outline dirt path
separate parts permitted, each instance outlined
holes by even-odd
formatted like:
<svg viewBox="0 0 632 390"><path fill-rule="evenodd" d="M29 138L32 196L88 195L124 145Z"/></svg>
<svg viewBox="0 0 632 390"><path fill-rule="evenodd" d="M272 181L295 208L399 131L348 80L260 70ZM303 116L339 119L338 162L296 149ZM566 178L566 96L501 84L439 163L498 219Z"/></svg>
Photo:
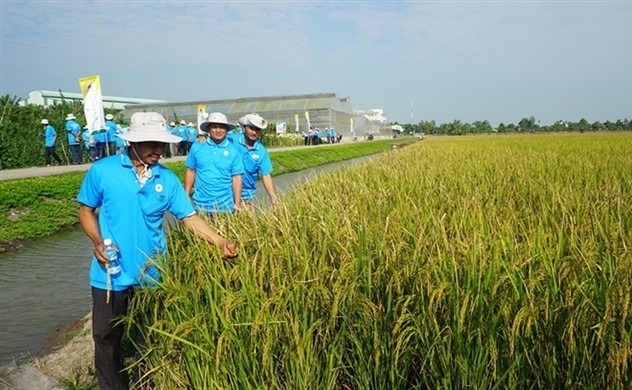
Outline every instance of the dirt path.
<svg viewBox="0 0 632 390"><path fill-rule="evenodd" d="M91 313L83 317L75 320L54 331L44 340L43 345L50 352L41 358L37 358L20 366L10 365L3 367L0 371L0 390L8 389L62 389L57 382L65 380L79 384L92 383L94 379L94 367L93 363L94 349L91 333Z"/></svg>

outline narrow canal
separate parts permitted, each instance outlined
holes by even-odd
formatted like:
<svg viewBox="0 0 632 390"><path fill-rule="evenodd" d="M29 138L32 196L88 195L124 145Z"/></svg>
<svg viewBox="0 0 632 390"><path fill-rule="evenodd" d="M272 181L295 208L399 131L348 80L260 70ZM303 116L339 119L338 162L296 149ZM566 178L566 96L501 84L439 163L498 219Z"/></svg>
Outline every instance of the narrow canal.
<svg viewBox="0 0 632 390"><path fill-rule="evenodd" d="M13 361L38 356L46 352L42 347L42 343L48 334L63 325L88 313L91 309L91 300L88 273L93 246L79 225L49 237L31 240L21 249L0 254L0 366ZM373 158L368 156L342 162L329 164L318 167L274 177L275 186L280 194L289 192L293 187L301 184L317 175L331 170L343 168ZM259 181L257 192L258 199L267 203L267 196Z"/></svg>

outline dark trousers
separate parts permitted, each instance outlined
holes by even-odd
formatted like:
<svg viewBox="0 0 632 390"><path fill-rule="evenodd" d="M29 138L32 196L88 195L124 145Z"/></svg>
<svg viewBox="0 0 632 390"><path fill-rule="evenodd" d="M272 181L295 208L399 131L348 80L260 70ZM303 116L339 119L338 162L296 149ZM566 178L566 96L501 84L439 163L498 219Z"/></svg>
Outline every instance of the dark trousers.
<svg viewBox="0 0 632 390"><path fill-rule="evenodd" d="M69 145L73 162L74 164L78 164L82 163L82 156L81 145L79 144L75 144L73 145Z"/></svg>
<svg viewBox="0 0 632 390"><path fill-rule="evenodd" d="M107 156L106 151L106 143L104 142L97 142L95 147L94 156L93 156L95 159L102 158Z"/></svg>
<svg viewBox="0 0 632 390"><path fill-rule="evenodd" d="M187 155L188 142L186 141L181 141L178 145L178 154L182 156Z"/></svg>
<svg viewBox="0 0 632 390"><path fill-rule="evenodd" d="M133 294L133 288L123 291L110 291L109 303L106 303L107 291L92 287L93 307L92 330L95 347L95 367L99 386L101 390L127 390L129 386L128 376L124 369L121 341L124 333L124 325L117 322L120 316L127 314L129 302Z"/></svg>
<svg viewBox="0 0 632 390"><path fill-rule="evenodd" d="M61 160L59 156L57 154L55 150L55 146L50 146L52 147L45 147L45 162L48 166L51 162L51 157L55 159L59 164L61 164Z"/></svg>

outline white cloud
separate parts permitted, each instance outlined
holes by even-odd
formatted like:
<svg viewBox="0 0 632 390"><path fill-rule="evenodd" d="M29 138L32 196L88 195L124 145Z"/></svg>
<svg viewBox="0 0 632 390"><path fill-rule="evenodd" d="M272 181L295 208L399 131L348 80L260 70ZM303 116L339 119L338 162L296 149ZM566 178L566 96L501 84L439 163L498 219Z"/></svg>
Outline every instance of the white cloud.
<svg viewBox="0 0 632 390"><path fill-rule="evenodd" d="M0 92L25 96L31 88L77 90L77 77L101 73L105 93L180 101L187 100L333 91L350 98L355 108L382 107L391 119L403 121L409 119L411 98L426 118L440 121L488 119L493 122L519 121L518 112L542 117L543 122L580 116L602 120L622 118L630 114L620 101L626 88L632 88L632 29L629 25L632 2L512 2L466 1L447 2L419 1L350 2L254 1L225 2L169 1L52 1L2 1ZM580 94L600 97L594 101L568 98ZM602 95L606 92L620 100L608 102Z"/></svg>

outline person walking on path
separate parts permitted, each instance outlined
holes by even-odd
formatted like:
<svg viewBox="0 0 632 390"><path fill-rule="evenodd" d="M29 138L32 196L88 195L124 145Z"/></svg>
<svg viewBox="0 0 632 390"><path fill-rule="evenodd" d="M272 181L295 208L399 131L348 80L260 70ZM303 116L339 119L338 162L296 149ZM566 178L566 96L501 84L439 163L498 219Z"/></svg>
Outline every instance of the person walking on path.
<svg viewBox="0 0 632 390"><path fill-rule="evenodd" d="M243 136L234 142L242 154L242 159L244 166L242 193L241 197L244 205L250 205L254 199L256 191L255 184L260 174L261 180L271 202L272 208L276 208L277 200L271 173L273 169L270 157L268 151L260 141L261 131L267 127L267 121L258 114L250 114L245 116L243 127Z"/></svg>
<svg viewBox="0 0 632 390"><path fill-rule="evenodd" d="M196 140L198 134L198 130L196 125L195 125L191 122L189 122L187 126L187 154L188 154L193 144Z"/></svg>
<svg viewBox="0 0 632 390"><path fill-rule="evenodd" d="M228 122L227 118L223 113L216 112L208 115L207 120L200 125L200 129L210 135L204 143L194 143L185 163L187 169L185 175L185 191L189 196L193 192L192 198L195 207L199 210L209 214L239 211L241 207L242 177L244 170L241 154L227 138L227 131L235 127Z"/></svg>
<svg viewBox="0 0 632 390"><path fill-rule="evenodd" d="M84 125L81 135L82 140L90 161L94 161L95 149L96 144L92 135L92 134L87 125L85 127Z"/></svg>
<svg viewBox="0 0 632 390"><path fill-rule="evenodd" d="M45 145L45 162L47 166L51 167L51 157L57 161L61 166L62 162L55 149L56 148L57 134L55 128L51 125L47 119L42 119L40 123L43 127L44 131Z"/></svg>
<svg viewBox="0 0 632 390"><path fill-rule="evenodd" d="M95 142L95 148L93 157L94 161L108 156L107 148L107 129L99 129L101 130L96 130L92 132L93 138Z"/></svg>
<svg viewBox="0 0 632 390"><path fill-rule="evenodd" d="M69 148L70 148L72 161L74 165L82 164L83 160L81 148L81 126L75 121L76 117L72 114L68 114L65 119L66 121L65 127L67 132Z"/></svg>
<svg viewBox="0 0 632 390"><path fill-rule="evenodd" d="M188 153L188 145L187 136L188 132L185 121L181 120L179 124L176 128L176 135L180 137L181 141L178 144L178 155L182 156L186 156Z"/></svg>
<svg viewBox="0 0 632 390"><path fill-rule="evenodd" d="M100 389L128 389L129 380L124 370L121 342L125 326L117 320L128 312L128 306L136 288L154 284L160 277L156 266L152 259L165 256L167 243L163 225L164 215L168 211L198 237L218 247L226 260L238 255L238 246L220 235L197 215L187 196L177 175L157 162L163 154L168 143L180 142L180 138L168 133L163 116L154 112L137 112L132 115L129 130L119 136L130 143L121 154L102 159L93 164L84 179L77 197L79 204L79 220L83 229L95 246L90 271L90 282L92 289L92 330L95 347L95 368ZM110 238L117 246L121 271L113 275L108 272L109 259L104 252L106 238Z"/></svg>
<svg viewBox="0 0 632 390"><path fill-rule="evenodd" d="M116 154L117 148L116 143L117 135L116 137L117 131L117 124L113 121L114 117L112 114L107 114L105 117L106 121L105 122L105 131L106 129L105 137L107 148L107 155L110 156Z"/></svg>

